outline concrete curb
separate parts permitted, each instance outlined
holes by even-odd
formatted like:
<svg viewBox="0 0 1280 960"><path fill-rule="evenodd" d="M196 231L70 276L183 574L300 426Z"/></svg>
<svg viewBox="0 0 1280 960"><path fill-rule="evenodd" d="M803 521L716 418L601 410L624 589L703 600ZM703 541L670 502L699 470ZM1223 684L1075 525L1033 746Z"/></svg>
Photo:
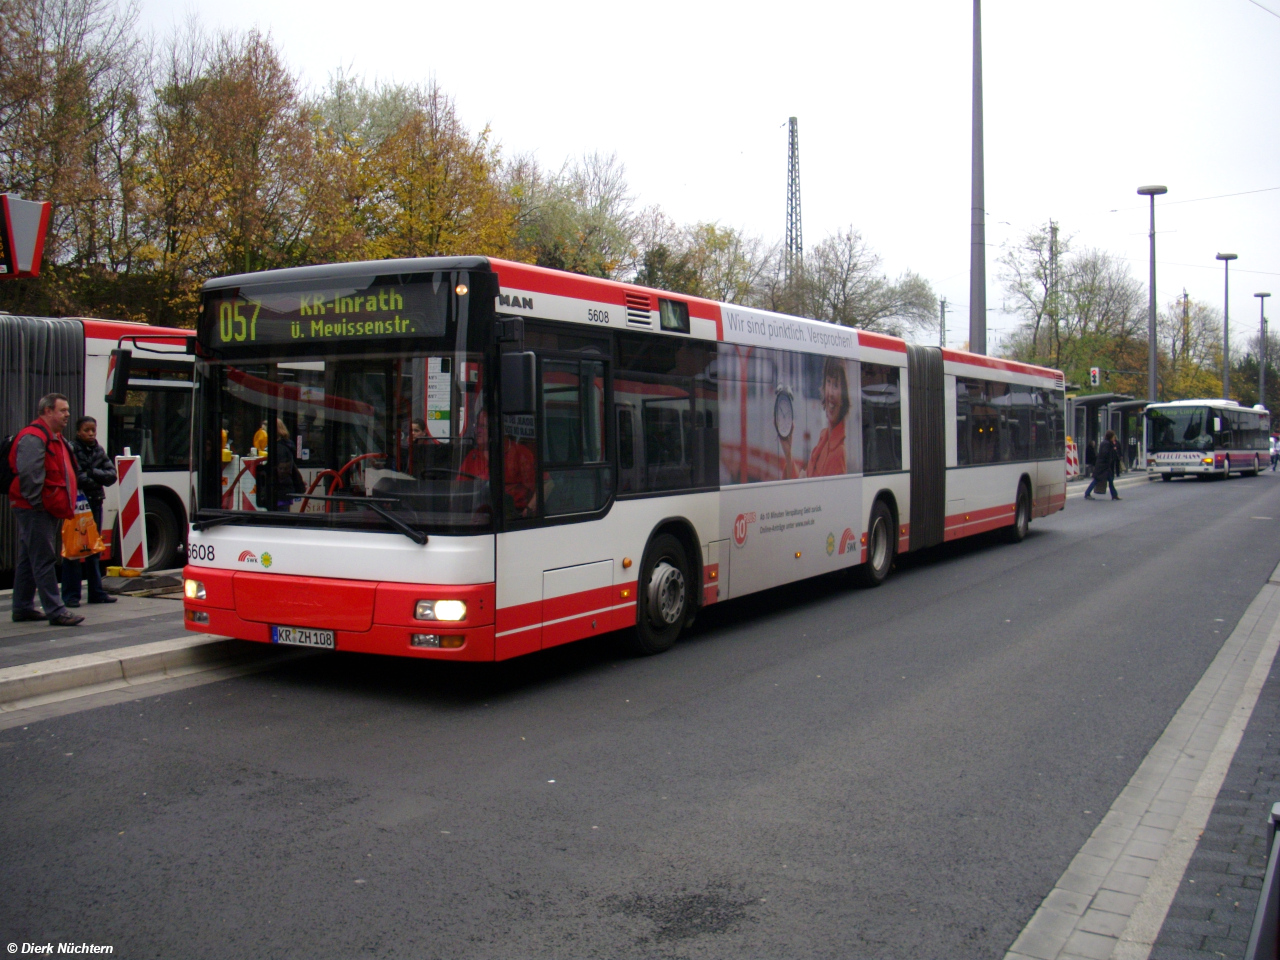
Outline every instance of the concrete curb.
<svg viewBox="0 0 1280 960"><path fill-rule="evenodd" d="M219 668L273 649L237 640L200 634L190 636L0 669L0 714L72 696L79 696Z"/></svg>

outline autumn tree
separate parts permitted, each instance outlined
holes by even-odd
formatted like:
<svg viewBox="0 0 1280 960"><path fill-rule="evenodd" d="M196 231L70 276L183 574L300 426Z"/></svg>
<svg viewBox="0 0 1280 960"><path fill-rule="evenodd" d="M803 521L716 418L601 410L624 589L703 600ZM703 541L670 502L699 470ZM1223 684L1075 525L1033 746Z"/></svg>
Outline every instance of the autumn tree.
<svg viewBox="0 0 1280 960"><path fill-rule="evenodd" d="M1013 358L1063 369L1070 379L1085 383L1089 367L1097 366L1107 371L1107 389L1126 392L1145 391L1147 354L1144 286L1134 279L1125 262L1100 249L1072 252L1069 238L1061 238L1052 225L1029 232L1020 242L1006 248L998 263L1006 294L1023 323L1004 341L1003 350Z"/></svg>
<svg viewBox="0 0 1280 960"><path fill-rule="evenodd" d="M473 138L459 118L453 101L434 82L412 91L401 124L380 143L368 162L376 189L371 216L374 236L369 237L369 252L376 257L406 257L471 253L509 258L514 250L517 208L509 199L500 178L499 152L487 127Z"/></svg>
<svg viewBox="0 0 1280 960"><path fill-rule="evenodd" d="M1167 400L1215 396L1221 391L1221 312L1204 302L1191 300L1184 290L1183 295L1159 313L1157 331L1160 345L1159 368L1160 398Z"/></svg>
<svg viewBox="0 0 1280 960"><path fill-rule="evenodd" d="M0 0L0 182L5 190L52 204L52 216L45 249L46 270L38 281L5 287L0 293L0 305L9 310L79 312L95 287L113 287L115 274L129 269L140 243L136 215L138 207L136 160L139 140L140 78L143 50L136 36L136 6L118 7L109 0ZM119 301L118 291L106 290L107 299Z"/></svg>
<svg viewBox="0 0 1280 960"><path fill-rule="evenodd" d="M532 158L522 157L508 169L509 194L517 205L518 245L523 258L543 266L589 275L621 279L634 275L643 256L638 243L640 223L625 175L625 167L615 155L590 154L552 174L542 170Z"/></svg>
<svg viewBox="0 0 1280 960"><path fill-rule="evenodd" d="M803 273L798 284L799 313L829 322L898 335L905 335L936 327L936 298L929 283L915 273L905 272L891 280L882 270L882 259L852 226L827 237L805 254Z"/></svg>

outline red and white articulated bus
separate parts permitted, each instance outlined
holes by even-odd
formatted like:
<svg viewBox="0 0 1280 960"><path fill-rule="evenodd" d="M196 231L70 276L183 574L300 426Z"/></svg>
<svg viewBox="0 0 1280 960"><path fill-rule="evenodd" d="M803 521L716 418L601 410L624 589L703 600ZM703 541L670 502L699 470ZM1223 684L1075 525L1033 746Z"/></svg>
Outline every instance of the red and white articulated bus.
<svg viewBox="0 0 1280 960"><path fill-rule="evenodd" d="M193 358L186 348L195 331L92 318L53 318L0 315L0 393L3 397L0 437L14 434L33 419L38 398L53 391L68 396L74 417L67 431L69 437L79 416L94 416L98 425L98 440L112 458L128 450L141 458L146 525L152 569L171 568L184 562L188 496L190 492L189 460ZM0 509L0 573L13 570L15 535L6 499ZM109 487L103 505L103 539L111 547L118 509L115 487ZM115 350L129 354L131 362L121 366L116 404L105 399Z"/></svg>
<svg viewBox="0 0 1280 960"><path fill-rule="evenodd" d="M187 627L248 640L373 653L481 661L501 660L626 627L640 653L665 651L702 606L849 567L869 585L889 575L895 555L1000 527L1020 541L1031 520L1062 509L1066 500L1062 373L808 320L493 259L453 257L326 265L226 277L205 284L197 347L193 520L185 582Z"/></svg>

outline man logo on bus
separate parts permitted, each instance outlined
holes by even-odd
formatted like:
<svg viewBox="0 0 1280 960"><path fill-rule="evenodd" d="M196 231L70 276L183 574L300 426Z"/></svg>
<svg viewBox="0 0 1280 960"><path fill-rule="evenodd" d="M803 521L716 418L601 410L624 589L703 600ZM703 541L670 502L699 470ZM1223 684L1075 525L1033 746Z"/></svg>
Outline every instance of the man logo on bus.
<svg viewBox="0 0 1280 960"><path fill-rule="evenodd" d="M245 563L257 563L258 561L256 556L251 551L245 550L239 555L238 562Z"/></svg>

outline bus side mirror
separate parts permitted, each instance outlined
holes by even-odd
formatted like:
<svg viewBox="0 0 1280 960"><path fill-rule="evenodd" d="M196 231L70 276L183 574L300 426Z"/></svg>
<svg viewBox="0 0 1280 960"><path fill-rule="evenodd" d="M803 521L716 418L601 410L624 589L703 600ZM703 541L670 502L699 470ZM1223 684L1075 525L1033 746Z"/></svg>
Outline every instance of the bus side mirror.
<svg viewBox="0 0 1280 960"><path fill-rule="evenodd" d="M126 404L131 364L131 351L126 349L113 349L110 354L106 385L105 402L116 406Z"/></svg>
<svg viewBox="0 0 1280 960"><path fill-rule="evenodd" d="M501 411L504 415L515 414L532 414L536 412L536 361L535 354L531 352L509 352L501 355L500 385L501 391Z"/></svg>
<svg viewBox="0 0 1280 960"><path fill-rule="evenodd" d="M1222 428L1221 419L1216 416L1213 420L1213 428L1214 432L1221 432Z"/></svg>

